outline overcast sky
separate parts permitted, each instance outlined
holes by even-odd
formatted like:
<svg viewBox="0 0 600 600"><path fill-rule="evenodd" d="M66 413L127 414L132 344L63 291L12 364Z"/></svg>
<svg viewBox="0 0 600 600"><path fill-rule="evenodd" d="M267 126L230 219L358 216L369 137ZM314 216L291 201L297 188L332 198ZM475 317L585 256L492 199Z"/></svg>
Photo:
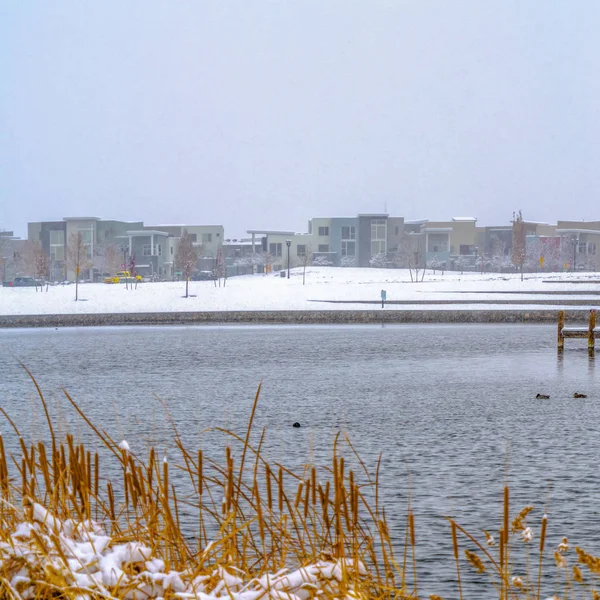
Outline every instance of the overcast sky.
<svg viewBox="0 0 600 600"><path fill-rule="evenodd" d="M251 228L276 228L303 231L310 216L341 216L384 211L411 219L445 220L455 216L476 216L481 224L507 224L514 210L521 208L526 219L548 221L559 219L600 219L600 2L596 0L341 0L137 1L26 0L0 3L0 227L26 235L26 222L82 215L160 223L224 224L229 237Z"/></svg>

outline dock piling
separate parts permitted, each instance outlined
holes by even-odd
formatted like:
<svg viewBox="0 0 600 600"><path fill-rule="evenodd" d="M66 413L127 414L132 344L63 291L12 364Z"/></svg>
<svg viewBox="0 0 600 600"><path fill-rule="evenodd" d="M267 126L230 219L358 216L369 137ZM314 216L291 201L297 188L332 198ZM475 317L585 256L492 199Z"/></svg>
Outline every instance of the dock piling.
<svg viewBox="0 0 600 600"><path fill-rule="evenodd" d="M588 350L589 356L594 356L595 350L595 343L596 313L596 309L591 309L590 311L588 333Z"/></svg>
<svg viewBox="0 0 600 600"><path fill-rule="evenodd" d="M600 328L597 327L596 313L596 309L591 309L589 313L589 322L587 328L578 326L572 327L565 327L565 310L559 311L558 318L557 345L559 353L563 352L565 338L572 338L587 339L588 343L588 352L590 357L594 357L595 349L595 339L600 337Z"/></svg>
<svg viewBox="0 0 600 600"><path fill-rule="evenodd" d="M563 332L565 321L565 310L560 310L558 316L558 331L557 344L558 352L563 352L564 348L564 336Z"/></svg>

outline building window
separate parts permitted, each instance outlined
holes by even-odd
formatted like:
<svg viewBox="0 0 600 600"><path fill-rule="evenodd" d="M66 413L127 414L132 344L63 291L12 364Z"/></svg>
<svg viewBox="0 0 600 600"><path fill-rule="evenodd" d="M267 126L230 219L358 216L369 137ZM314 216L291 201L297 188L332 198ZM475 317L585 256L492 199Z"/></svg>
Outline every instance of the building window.
<svg viewBox="0 0 600 600"><path fill-rule="evenodd" d="M596 255L596 253L597 247L595 242L589 242L588 245L588 254L592 255Z"/></svg>
<svg viewBox="0 0 600 600"><path fill-rule="evenodd" d="M50 256L51 260L56 261L63 261L65 256L64 253L65 252L64 245L64 231L60 230L52 230L49 232L50 244Z"/></svg>
<svg viewBox="0 0 600 600"><path fill-rule="evenodd" d="M322 244L318 245L318 252L323 253L328 253L329 251L329 245L327 244Z"/></svg>
<svg viewBox="0 0 600 600"><path fill-rule="evenodd" d="M357 244L353 241L342 241L341 244L341 256L355 256L355 244Z"/></svg>
<svg viewBox="0 0 600 600"><path fill-rule="evenodd" d="M151 256L152 254L151 244L144 244L143 247L143 256Z"/></svg>
<svg viewBox="0 0 600 600"><path fill-rule="evenodd" d="M371 240L385 240L387 236L386 235L386 219L371 219Z"/></svg>
<svg viewBox="0 0 600 600"><path fill-rule="evenodd" d="M160 244L156 244L154 248L154 254L158 256L162 256L162 245Z"/></svg>
<svg viewBox="0 0 600 600"><path fill-rule="evenodd" d="M202 236L202 242L203 244L212 242L212 233L203 233Z"/></svg>
<svg viewBox="0 0 600 600"><path fill-rule="evenodd" d="M306 255L306 245L297 245L297 256L300 257L305 257Z"/></svg>
<svg viewBox="0 0 600 600"><path fill-rule="evenodd" d="M397 225L395 225L394 228L394 235L397 236L400 234L400 227Z"/></svg>
<svg viewBox="0 0 600 600"><path fill-rule="evenodd" d="M581 254L585 254L587 250L587 243L583 241L580 241L578 245L578 252Z"/></svg>
<svg viewBox="0 0 600 600"><path fill-rule="evenodd" d="M345 226L341 228L342 234L342 240L355 240L356 238L356 231L354 226Z"/></svg>
<svg viewBox="0 0 600 600"><path fill-rule="evenodd" d="M318 235L323 237L325 236L329 236L329 227L327 226L322 226L318 228Z"/></svg>
<svg viewBox="0 0 600 600"><path fill-rule="evenodd" d="M171 245L170 250L170 254L173 255L174 253L174 249Z"/></svg>
<svg viewBox="0 0 600 600"><path fill-rule="evenodd" d="M371 256L374 256L378 254L385 254L387 247L387 234L386 219L371 219Z"/></svg>
<svg viewBox="0 0 600 600"><path fill-rule="evenodd" d="M466 256L474 254L474 250L473 247L474 246L461 244L460 247L460 255Z"/></svg>
<svg viewBox="0 0 600 600"><path fill-rule="evenodd" d="M386 254L386 242L383 240L372 240L371 243L371 256L374 256L380 254Z"/></svg>
<svg viewBox="0 0 600 600"><path fill-rule="evenodd" d="M281 257L282 255L282 243L270 243L269 246L269 253L274 257Z"/></svg>
<svg viewBox="0 0 600 600"><path fill-rule="evenodd" d="M448 252L449 242L449 238L448 234L435 234L431 233L433 234L428 234L427 239L428 240L427 245L428 245L427 250L429 252Z"/></svg>

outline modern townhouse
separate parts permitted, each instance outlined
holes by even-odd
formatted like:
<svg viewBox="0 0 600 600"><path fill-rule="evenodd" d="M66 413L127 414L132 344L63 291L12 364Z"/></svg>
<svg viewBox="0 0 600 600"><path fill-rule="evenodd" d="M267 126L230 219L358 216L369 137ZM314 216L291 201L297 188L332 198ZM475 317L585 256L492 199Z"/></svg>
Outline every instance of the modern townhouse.
<svg viewBox="0 0 600 600"><path fill-rule="evenodd" d="M145 227L149 230L162 232L168 236L165 242L166 250L163 268L159 274L160 278L174 278L181 275L177 262L177 257L180 240L185 231L190 236L198 255L198 270L213 270L222 248L224 240L224 227L220 225L157 225Z"/></svg>
<svg viewBox="0 0 600 600"><path fill-rule="evenodd" d="M0 274L3 283L7 281L11 281L15 276L28 273L21 273L23 266L23 253L25 249L26 240L15 237L13 231L0 231Z"/></svg>
<svg viewBox="0 0 600 600"><path fill-rule="evenodd" d="M400 217L391 217L387 214L379 213L361 214L354 217L322 217L314 218L309 221L308 231L314 240L313 251L315 257L322 264L328 264L347 267L351 266L368 267L374 265L381 266L385 264L391 254L397 251L401 243L404 230L404 219Z"/></svg>
<svg viewBox="0 0 600 600"><path fill-rule="evenodd" d="M571 259L567 262L573 270L591 270L596 271L600 269L600 221L558 221L556 227L556 235L561 237L565 240L564 245L570 248Z"/></svg>
<svg viewBox="0 0 600 600"><path fill-rule="evenodd" d="M59 221L28 222L28 240L39 243L50 259L50 279L55 280L75 280L75 273L67 258L69 239L72 234L81 233L87 252L87 265L80 275L84 279L98 279L104 271L105 251L110 246L122 244L128 231L139 229L144 225L141 221L131 222L112 220L104 220L97 217L65 217Z"/></svg>
<svg viewBox="0 0 600 600"><path fill-rule="evenodd" d="M284 271L289 266L291 268L302 265L306 256L311 254L313 246L313 238L310 234L298 233L291 231L253 229L246 231L251 237L251 247L258 248L257 259L255 266L257 271Z"/></svg>
<svg viewBox="0 0 600 600"><path fill-rule="evenodd" d="M145 226L143 221L130 221L107 220L96 217L66 217L59 221L32 222L28 224L28 239L41 244L42 249L50 257L50 278L54 280L75 280L75 273L67 259L69 239L72 233L81 233L87 252L87 265L81 274L82 279L97 281L104 275L118 269L128 269L134 259L137 273L145 277L172 278L177 274L176 260L179 239L185 230L191 235L200 256L211 261L216 257L223 242L224 232L223 226L183 225ZM112 260L106 260L110 249Z"/></svg>

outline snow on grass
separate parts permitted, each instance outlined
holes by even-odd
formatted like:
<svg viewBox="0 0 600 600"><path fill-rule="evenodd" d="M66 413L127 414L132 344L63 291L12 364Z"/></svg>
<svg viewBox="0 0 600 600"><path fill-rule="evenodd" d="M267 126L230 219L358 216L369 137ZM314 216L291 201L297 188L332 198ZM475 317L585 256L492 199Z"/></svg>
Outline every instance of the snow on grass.
<svg viewBox="0 0 600 600"><path fill-rule="evenodd" d="M215 564L207 573L199 574L197 567L179 571L171 569L145 543L134 541L119 543L108 536L101 524L90 520L76 522L71 519L62 522L41 505L26 499L25 504L31 514L31 519L17 522L14 531L3 531L4 540L0 541L0 562L4 580L17 598L35 598L53 588L61 597L91 600L96 597L143 599L170 597L197 600L220 598L235 600L275 600L288 599L303 600L314 595L329 598L334 597L363 598L345 584L345 571L356 569L359 575L367 575L364 565L351 559L317 560L311 564L264 574L260 578L244 577L245 573L232 565L228 568Z"/></svg>
<svg viewBox="0 0 600 600"><path fill-rule="evenodd" d="M508 307L501 302L509 299L522 301L523 305L511 305L507 308L556 309L556 305L538 306L529 305L527 300L555 300L574 298L590 301L590 307L597 304L598 297L583 292L600 292L599 275L578 273L527 274L522 282L518 274L491 274L448 272L427 273L423 282L411 283L408 270L311 267L306 272L306 285L302 285L302 269L292 269L290 280L274 275L247 275L228 279L225 287L215 287L212 281L190 282L190 298L184 298L185 286L183 282L144 283L129 291L124 285L82 284L79 291L80 301L74 302L74 285L51 286L48 292L40 292L32 288L0 288L0 315L70 314L193 311L323 310L373 309L376 305L360 304L365 301L379 301L382 288L387 291L387 300L415 301L415 305L386 305L386 310L406 310L425 309L448 310L481 308L491 310ZM492 305L459 304L466 300L494 300ZM583 294L575 296L548 295L543 293L573 291ZM457 301L448 305L422 305L432 300ZM590 283L575 285L569 281L589 279ZM337 304L330 301L357 301L353 303Z"/></svg>

